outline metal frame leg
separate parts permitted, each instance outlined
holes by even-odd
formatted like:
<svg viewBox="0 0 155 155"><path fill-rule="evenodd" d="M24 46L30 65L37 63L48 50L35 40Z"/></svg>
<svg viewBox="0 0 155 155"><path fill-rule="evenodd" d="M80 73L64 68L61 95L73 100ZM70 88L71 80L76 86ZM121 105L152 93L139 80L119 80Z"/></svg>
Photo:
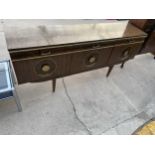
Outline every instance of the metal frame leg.
<svg viewBox="0 0 155 155"><path fill-rule="evenodd" d="M22 107L16 90L15 87L13 91L13 96L16 102L17 107L19 112L21 112L22 111Z"/></svg>
<svg viewBox="0 0 155 155"><path fill-rule="evenodd" d="M16 89L16 85L18 84L15 72L13 66L12 62L10 60L9 66L10 64L10 72L12 81L13 89L14 87L13 92L13 96L15 100L19 113L20 112L22 111L22 108L19 97L18 96Z"/></svg>

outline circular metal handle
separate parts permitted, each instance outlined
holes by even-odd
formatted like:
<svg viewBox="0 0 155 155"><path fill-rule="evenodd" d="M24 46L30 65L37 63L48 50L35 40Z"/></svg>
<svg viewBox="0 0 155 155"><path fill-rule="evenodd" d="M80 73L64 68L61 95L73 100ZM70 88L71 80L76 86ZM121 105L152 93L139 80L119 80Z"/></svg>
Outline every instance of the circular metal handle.
<svg viewBox="0 0 155 155"><path fill-rule="evenodd" d="M124 57L127 57L129 54L129 50L128 50L124 52Z"/></svg>
<svg viewBox="0 0 155 155"><path fill-rule="evenodd" d="M95 56L91 56L88 60L90 64L97 62L96 61L96 57Z"/></svg>
<svg viewBox="0 0 155 155"><path fill-rule="evenodd" d="M46 64L42 66L41 69L43 72L49 72L50 70L50 66Z"/></svg>
<svg viewBox="0 0 155 155"><path fill-rule="evenodd" d="M35 70L37 74L38 75L42 77L47 77L53 74L54 74L55 71L57 66L56 65L55 61L50 59L44 59L42 60L38 60L35 64Z"/></svg>
<svg viewBox="0 0 155 155"><path fill-rule="evenodd" d="M99 55L98 53L92 53L88 55L87 56L85 60L85 63L87 67L92 67L96 65L97 65L98 61Z"/></svg>
<svg viewBox="0 0 155 155"><path fill-rule="evenodd" d="M130 56L129 55L130 50L128 49L124 51L122 55L123 60L124 59L126 59Z"/></svg>
<svg viewBox="0 0 155 155"><path fill-rule="evenodd" d="M89 65L94 64L96 62L97 58L96 56L91 56L91 58L90 56L88 60L89 64Z"/></svg>

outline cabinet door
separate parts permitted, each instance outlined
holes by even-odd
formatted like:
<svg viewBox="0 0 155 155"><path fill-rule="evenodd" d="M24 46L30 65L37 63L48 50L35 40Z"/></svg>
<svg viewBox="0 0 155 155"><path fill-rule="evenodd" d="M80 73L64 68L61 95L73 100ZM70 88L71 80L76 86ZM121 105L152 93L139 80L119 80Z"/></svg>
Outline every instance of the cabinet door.
<svg viewBox="0 0 155 155"><path fill-rule="evenodd" d="M128 44L115 46L112 51L112 53L109 60L108 64L110 65L120 63L124 61L127 61L129 59L135 58L134 57L139 51L142 45L142 43L136 43L134 44Z"/></svg>
<svg viewBox="0 0 155 155"><path fill-rule="evenodd" d="M17 77L19 83L33 82L37 82L46 80L50 80L53 78L64 76L69 74L69 70L70 56L68 55L61 55L57 56L52 56L41 58L36 58L23 60L15 61L13 62L15 70Z"/></svg>
<svg viewBox="0 0 155 155"><path fill-rule="evenodd" d="M106 66L112 49L112 47L103 48L102 46L102 48L87 50L88 51L78 52L71 55L72 57L72 59L70 69L70 73L72 74L85 71L94 69Z"/></svg>

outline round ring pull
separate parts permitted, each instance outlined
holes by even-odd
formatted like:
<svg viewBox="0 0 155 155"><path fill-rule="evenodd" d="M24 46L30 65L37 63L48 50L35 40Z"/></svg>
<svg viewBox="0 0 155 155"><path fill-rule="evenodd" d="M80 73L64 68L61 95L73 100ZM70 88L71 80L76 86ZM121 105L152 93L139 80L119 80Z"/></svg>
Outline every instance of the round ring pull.
<svg viewBox="0 0 155 155"><path fill-rule="evenodd" d="M95 65L98 59L98 55L96 54L91 54L93 55L89 55L86 60L86 62L85 62L87 66L90 66Z"/></svg>
<svg viewBox="0 0 155 155"><path fill-rule="evenodd" d="M125 51L123 55L125 56L123 57L127 57L129 54L129 50Z"/></svg>
<svg viewBox="0 0 155 155"><path fill-rule="evenodd" d="M38 62L36 64L35 70L38 75L41 76L49 76L54 73L54 72L56 68L56 64L53 60L45 59L46 60L41 60Z"/></svg>
<svg viewBox="0 0 155 155"><path fill-rule="evenodd" d="M89 61L90 65L91 64L96 62L96 57L95 56L91 56L88 61Z"/></svg>
<svg viewBox="0 0 155 155"><path fill-rule="evenodd" d="M50 66L45 64L46 65L43 65L41 69L42 69L43 72L49 72L50 70Z"/></svg>
<svg viewBox="0 0 155 155"><path fill-rule="evenodd" d="M124 51L122 55L123 60L124 59L127 59L129 57L130 49L128 49Z"/></svg>

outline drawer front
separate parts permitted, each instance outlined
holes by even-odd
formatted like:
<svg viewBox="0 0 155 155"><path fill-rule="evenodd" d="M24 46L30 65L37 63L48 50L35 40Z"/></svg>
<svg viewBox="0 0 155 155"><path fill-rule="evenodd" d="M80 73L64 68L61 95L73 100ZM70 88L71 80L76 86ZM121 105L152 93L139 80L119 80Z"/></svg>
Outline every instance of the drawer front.
<svg viewBox="0 0 155 155"><path fill-rule="evenodd" d="M136 43L134 44L130 44L117 46L113 48L112 53L111 55L108 63L109 65L114 64L120 63L124 61L127 61L129 59L135 58L134 57L139 51L142 45L142 43Z"/></svg>
<svg viewBox="0 0 155 155"><path fill-rule="evenodd" d="M72 57L72 62L70 68L71 66L70 70L71 75L72 74L85 71L94 69L106 66L112 49L112 47L106 48L96 49L88 50L90 51L79 52L71 55Z"/></svg>
<svg viewBox="0 0 155 155"><path fill-rule="evenodd" d="M53 56L42 58L31 59L15 61L13 63L17 77L19 83L33 82L37 82L41 81L50 80L53 78L64 76L69 74L69 70L70 56L68 55L61 55L57 56Z"/></svg>

